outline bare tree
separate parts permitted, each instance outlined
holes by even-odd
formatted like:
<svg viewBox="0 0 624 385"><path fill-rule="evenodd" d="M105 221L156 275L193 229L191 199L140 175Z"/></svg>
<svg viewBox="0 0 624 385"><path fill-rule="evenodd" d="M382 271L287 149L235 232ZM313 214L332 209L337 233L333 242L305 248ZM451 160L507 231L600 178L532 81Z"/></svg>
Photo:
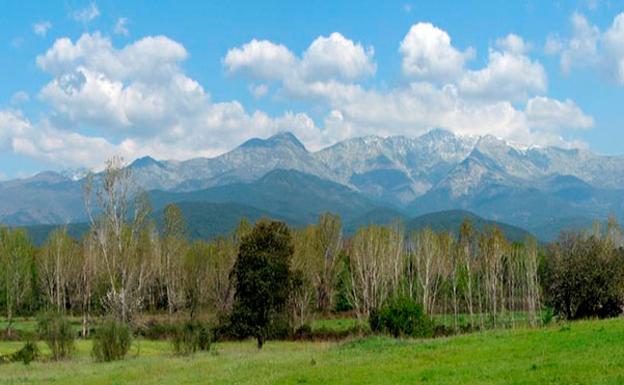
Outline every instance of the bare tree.
<svg viewBox="0 0 624 385"><path fill-rule="evenodd" d="M4 289L7 322L6 333L9 338L12 333L12 325L15 313L20 306L27 292L30 288L30 282L29 278L30 270L30 264L33 259L34 250L24 229L9 229L0 227L0 276Z"/></svg>
<svg viewBox="0 0 624 385"><path fill-rule="evenodd" d="M412 259L415 267L423 311L430 315L434 310L438 290L440 286L442 265L442 252L438 237L431 229L427 228L424 230L412 233L408 242L408 252Z"/></svg>
<svg viewBox="0 0 624 385"><path fill-rule="evenodd" d="M402 266L403 259L401 255L403 234L397 234L397 229L371 225L359 230L353 238L350 260L351 301L360 320L368 318L372 310L380 308L391 293L399 287L393 286L398 282L397 271L402 271Z"/></svg>
<svg viewBox="0 0 624 385"><path fill-rule="evenodd" d="M102 304L117 318L123 322L130 321L133 312L139 309L141 305L140 293L143 287L147 264L146 256L138 251L139 238L150 210L146 196L137 192L132 183L131 171L120 158L114 158L108 161L104 173L96 180L92 174L88 177L84 187L84 199L93 235L97 243L103 263L103 270L107 277L108 288ZM131 196L135 196L132 213L128 212ZM97 204L93 204L94 197Z"/></svg>
<svg viewBox="0 0 624 385"><path fill-rule="evenodd" d="M230 278L230 274L236 261L236 257L238 252L238 246L235 239L230 237L226 238L218 238L211 242L210 252L208 258L208 264L206 272L208 275L207 279L208 293L209 300L212 304L217 314L227 314L231 309L234 292L234 288Z"/></svg>
<svg viewBox="0 0 624 385"><path fill-rule="evenodd" d="M459 249L459 261L462 265L464 286L464 297L469 314L471 327L474 327L474 274L476 262L475 259L476 253L475 249L474 232L472 224L469 220L464 220L460 228Z"/></svg>
<svg viewBox="0 0 624 385"><path fill-rule="evenodd" d="M209 296L210 261L211 255L215 253L214 245L203 241L194 241L185 256L182 272L182 279L186 309L188 309L190 318L195 319L203 306L207 303Z"/></svg>
<svg viewBox="0 0 624 385"><path fill-rule="evenodd" d="M162 239L162 246L161 250L162 254L163 262L161 266L166 293L169 317L182 304L184 300L180 282L183 257L186 252L186 244L185 240L186 226L182 213L179 207L173 204L165 206L164 213L164 233Z"/></svg>
<svg viewBox="0 0 624 385"><path fill-rule="evenodd" d="M482 234L480 242L480 250L484 271L484 287L486 291L486 299L492 320L493 326L496 327L500 311L499 307L504 310L502 297L503 279L503 261L505 241L500 229L494 226L488 231Z"/></svg>
<svg viewBox="0 0 624 385"><path fill-rule="evenodd" d="M71 269L75 268L75 259L78 253L76 242L68 236L66 228L61 228L52 232L42 248L40 255L37 261L39 282L46 295L49 305L55 307L58 312L65 311L66 302L69 295L68 291L70 282L70 278L72 278Z"/></svg>
<svg viewBox="0 0 624 385"><path fill-rule="evenodd" d="M317 269L317 273L315 279L315 283L317 290L317 308L324 313L328 312L331 308L334 298L334 290L340 272L338 268L338 259L342 243L342 227L340 217L329 213L324 213L319 218L316 232L317 252L320 258L317 259L320 265Z"/></svg>
<svg viewBox="0 0 624 385"><path fill-rule="evenodd" d="M534 238L528 238L525 242L525 278L527 311L529 322L534 327L538 322L538 312L541 306L540 303L540 288L538 272L539 263L538 258L537 243Z"/></svg>
<svg viewBox="0 0 624 385"><path fill-rule="evenodd" d="M294 251L291 263L291 269L295 272L294 277L298 282L295 286L290 298L291 315L295 329L307 323L310 319L314 309L314 305L319 303L315 298L322 293L322 289L318 286L319 282L319 277L323 275L323 269L325 268L324 257L319 251L317 236L319 231L315 225L309 225L304 229L292 232Z"/></svg>
<svg viewBox="0 0 624 385"><path fill-rule="evenodd" d="M76 283L75 294L76 298L75 302L79 305L82 316L82 327L81 334L84 339L89 336L89 327L91 308L91 303L97 277L97 262L99 253L97 242L93 234L87 234L83 239L81 252L77 254L76 263L77 269L72 270L74 279Z"/></svg>

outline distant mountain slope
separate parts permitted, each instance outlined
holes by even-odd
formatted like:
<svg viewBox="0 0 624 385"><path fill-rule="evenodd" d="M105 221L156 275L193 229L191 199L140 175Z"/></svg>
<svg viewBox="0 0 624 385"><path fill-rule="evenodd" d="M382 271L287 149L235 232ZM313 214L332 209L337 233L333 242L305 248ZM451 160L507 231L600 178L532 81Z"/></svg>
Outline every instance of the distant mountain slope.
<svg viewBox="0 0 624 385"><path fill-rule="evenodd" d="M150 198L154 207L158 209L169 203L185 201L222 203L233 202L245 204L274 213L301 223L310 223L315 221L320 213L327 211L338 213L346 222L376 207L374 204L360 194L343 185L322 179L318 177L293 170L273 170L258 180L250 183L237 183L189 192L176 192L154 191L150 192Z"/></svg>
<svg viewBox="0 0 624 385"><path fill-rule="evenodd" d="M383 207L377 207L349 221L343 223L344 231L348 234L354 233L359 227L371 224L382 225L387 225L397 221L406 222L409 218L405 213L391 208Z"/></svg>
<svg viewBox="0 0 624 385"><path fill-rule="evenodd" d="M418 230L428 227L435 231L440 232L444 231L451 232L457 235L459 231L462 222L466 219L470 220L476 231L481 231L487 226L495 225L504 233L508 240L513 241L523 241L528 237L533 235L522 228L496 221L488 220L468 211L462 210L448 210L427 214L408 220L405 224L407 230Z"/></svg>
<svg viewBox="0 0 624 385"><path fill-rule="evenodd" d="M249 220L252 224L263 218L266 218L283 221L292 226L297 226L301 224L291 219L246 205L234 203L185 202L177 202L176 204L180 209L186 222L188 235L192 239L211 239L218 236L223 236L232 233L243 218ZM162 228L164 214L163 210L159 210L154 217L159 228Z"/></svg>
<svg viewBox="0 0 624 385"><path fill-rule="evenodd" d="M295 136L287 132L283 132L266 139L253 138L232 150L213 158L197 158L184 161L157 161L149 157L135 161L131 166L140 185L146 190L154 189L186 192L239 182L251 182L276 169L293 169L302 172L315 175L325 179L333 179L333 173L323 164L316 159Z"/></svg>
<svg viewBox="0 0 624 385"><path fill-rule="evenodd" d="M84 209L81 184L58 173L52 172L43 172L32 177L4 182L0 182L0 223L15 225L63 223L75 222L84 218Z"/></svg>
<svg viewBox="0 0 624 385"><path fill-rule="evenodd" d="M81 223L72 223L65 225L51 224L22 226L18 226L26 229L31 240L37 246L43 245L53 231L65 226L69 235L77 240L81 238L89 231L90 225L87 223L83 222Z"/></svg>
<svg viewBox="0 0 624 385"><path fill-rule="evenodd" d="M189 239L212 239L218 236L224 236L233 232L240 221L244 218L254 223L263 218L284 221L294 228L299 228L308 224L250 206L234 203L215 203L191 201L183 201L175 203L181 210L187 226L187 235ZM343 225L346 236L352 236L359 227L372 224L387 225L399 220L404 225L407 232L418 230L428 227L437 232L449 232L457 234L461 224L465 219L470 219L476 230L482 230L487 225L495 225L500 228L508 239L514 241L522 241L532 234L518 227L485 219L467 211L459 210L451 210L432 213L409 219L399 212L385 208L376 208ZM25 227L34 243L39 246L43 244L52 231L62 226L58 225L36 225ZM86 222L66 225L69 234L76 239L80 238L89 230L89 226ZM164 210L160 209L152 215L159 229L162 230L164 214Z"/></svg>
<svg viewBox="0 0 624 385"><path fill-rule="evenodd" d="M468 211L462 210L449 210L434 212L411 218L402 213L390 209L382 208L377 208L350 222L345 225L345 231L348 235L354 233L359 227L371 224L383 225L387 225L397 221L401 223L405 226L406 231L420 230L424 228L428 227L437 232L450 232L457 235L460 227L464 219L469 219L472 223L475 229L481 231L487 226L495 225L500 228L508 239L514 241L523 241L527 236L532 236L530 232L519 227L496 221L486 219ZM551 240L539 238L540 240L545 241Z"/></svg>
<svg viewBox="0 0 624 385"><path fill-rule="evenodd" d="M447 131L435 129L418 137L375 137L351 138L312 153L292 134L284 132L265 139L253 138L230 151L216 157L184 160L158 160L148 157L137 159L129 165L138 186L146 191L160 190L151 196L182 201L237 202L305 223L315 220L320 211L334 211L343 215L345 225L389 216L383 210L366 214L379 207L385 207L412 217L435 211L458 209L471 211L482 217L516 225L534 232L554 225L547 233L558 233L561 229L614 214L624 222L624 156L600 156L588 150L550 147L523 147L489 135L478 137L457 136ZM67 177L60 173L44 172L33 177L0 183L0 223L15 225L73 223L85 220L81 188L83 180ZM308 177L296 177L295 172Z"/></svg>
<svg viewBox="0 0 624 385"><path fill-rule="evenodd" d="M246 205L234 203L183 202L177 202L176 205L180 208L187 225L187 234L190 239L211 239L218 236L224 236L233 232L240 221L244 218L254 223L263 217L286 222L293 227L302 225L294 220ZM34 225L25 227L34 243L39 246L43 244L52 231L63 225ZM73 223L66 225L69 235L77 239L81 238L89 229L89 223ZM152 217L160 230L162 230L164 214L164 208L153 212Z"/></svg>
<svg viewBox="0 0 624 385"><path fill-rule="evenodd" d="M472 148L476 139L469 137L460 137L443 130L433 130L417 138L395 137L382 138L375 136L348 139L315 153L315 157L335 173L339 181L352 185L370 197L400 205L408 203L427 191L434 185L456 164L465 158Z"/></svg>

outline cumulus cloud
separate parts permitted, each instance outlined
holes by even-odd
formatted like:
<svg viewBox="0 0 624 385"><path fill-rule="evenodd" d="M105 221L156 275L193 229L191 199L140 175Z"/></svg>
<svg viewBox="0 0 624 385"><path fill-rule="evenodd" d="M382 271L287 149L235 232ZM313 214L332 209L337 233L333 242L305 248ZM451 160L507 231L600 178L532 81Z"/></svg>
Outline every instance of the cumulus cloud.
<svg viewBox="0 0 624 385"><path fill-rule="evenodd" d="M277 80L283 78L293 71L297 61L294 54L289 49L283 45L274 43L266 40L258 40L254 39L240 47L230 49L223 60L224 65L229 73L242 73L255 79Z"/></svg>
<svg viewBox="0 0 624 385"><path fill-rule="evenodd" d="M526 107L526 114L530 127L538 129L553 130L559 130L563 128L570 129L587 129L594 127L594 121L592 117L585 114L572 100L568 99L561 101L546 97L540 96L529 100Z"/></svg>
<svg viewBox="0 0 624 385"><path fill-rule="evenodd" d="M285 46L266 41L263 45L273 53L277 46L289 60L289 70L268 74L264 71L267 61L250 59L267 57L253 50L254 55L246 55L244 70L234 66L230 54L248 51L255 41L230 50L223 62L229 73L255 74L257 78L278 82L280 89L291 97L324 105L326 113L316 144L329 144L349 137L365 135L419 135L433 128L444 128L459 134L481 135L491 134L525 144L560 144L560 134L564 129L593 126L593 121L570 100L562 102L544 97L547 90L547 75L542 65L530 57L532 46L518 35L510 34L496 40L495 45L489 50L488 63L481 69L466 69L466 62L475 55L471 47L463 51L453 46L448 33L429 23L419 23L412 26L398 48L403 57L403 70L409 82L389 89L366 88L356 81L358 76L370 76L373 72L373 55L350 40L340 35L344 46L341 50L345 55L323 55L328 65L316 68L317 73L302 65L319 42L328 43L333 35L316 39L299 59ZM371 63L371 65L356 65L352 63ZM581 119L573 125L570 119ZM344 70L362 68L367 70Z"/></svg>
<svg viewBox="0 0 624 385"><path fill-rule="evenodd" d="M14 93L11 97L10 104L13 105L19 105L27 102L31 99L28 93L22 90Z"/></svg>
<svg viewBox="0 0 624 385"><path fill-rule="evenodd" d="M99 154L102 158L105 154L122 153L121 149L115 149L106 139L99 137L87 137L75 132L62 132L52 127L45 120L38 125L33 124L18 110L0 110L0 150L9 151L62 166L75 166L79 165L94 166L99 165L106 158L94 159L94 154Z"/></svg>
<svg viewBox="0 0 624 385"><path fill-rule="evenodd" d="M490 49L488 65L484 68L479 70L465 72L459 82L459 89L466 95L478 97L502 100L509 100L514 102L525 101L532 94L544 93L547 88L547 78L545 70L539 62L530 59L526 54L529 50L529 45L516 35L511 34L506 37L497 41L498 49Z"/></svg>
<svg viewBox="0 0 624 385"><path fill-rule="evenodd" d="M185 159L200 156L213 156L228 150L246 140L250 135L265 136L288 130L310 140L318 129L306 114L285 111L281 116L273 117L261 111L248 112L238 101L215 102L199 83L185 74L179 65L187 56L187 51L181 44L162 36L146 37L120 48L114 47L110 39L98 33L91 34L85 33L76 42L66 38L58 39L50 49L37 58L37 66L53 77L39 92L39 98L51 107L51 112L37 121L31 121L18 110L0 110L0 147L17 153L67 166L97 165L115 153L130 159L150 154L159 158Z"/></svg>
<svg viewBox="0 0 624 385"><path fill-rule="evenodd" d="M552 55L559 54L563 50L564 46L564 41L556 34L549 34L549 35L544 46L544 52L548 55Z"/></svg>
<svg viewBox="0 0 624 385"><path fill-rule="evenodd" d="M129 35L129 31L127 26L128 22L128 19L124 17L119 17L121 18L118 18L113 28L113 32L118 35L127 36Z"/></svg>
<svg viewBox="0 0 624 385"><path fill-rule="evenodd" d="M604 52L604 64L607 70L617 81L620 85L624 85L624 13L621 13L615 17L613 22L609 29L605 33L603 37Z"/></svg>
<svg viewBox="0 0 624 385"><path fill-rule="evenodd" d="M229 50L223 60L223 64L228 74L240 74L255 80L281 82L288 93L301 96L312 94L309 88L315 83L322 82L343 81L350 82L372 75L376 72L376 64L374 60L374 51L372 47L365 47L361 44L346 38L339 33L334 32L328 36L320 36L313 41L300 57L296 55L284 45L264 40L258 40L254 39L247 43Z"/></svg>
<svg viewBox="0 0 624 385"><path fill-rule="evenodd" d="M56 77L82 67L92 70L114 80L124 80L130 78L141 78L145 79L166 78L179 71L179 63L187 58L187 51L181 44L164 36L149 36L141 39L118 50L113 47L110 39L97 32L93 34L85 33L74 43L68 38L59 38L47 52L38 56L36 60L38 66L45 71Z"/></svg>
<svg viewBox="0 0 624 385"><path fill-rule="evenodd" d="M375 74L377 64L373 61L374 51L372 47L365 48L360 44L356 44L339 33L335 32L328 37L321 36L313 41L303 55L301 62L301 70L305 78L317 80L321 79L342 78L350 80Z"/></svg>
<svg viewBox="0 0 624 385"><path fill-rule="evenodd" d="M578 13L574 13L571 18L571 22L573 27L573 37L566 42L561 52L561 69L567 75L573 67L596 63L597 55L597 46L600 36L600 30L595 26L591 25L585 17Z"/></svg>
<svg viewBox="0 0 624 385"><path fill-rule="evenodd" d="M250 84L249 86L249 90L252 95L257 98L259 98L263 97L268 94L269 90L269 89L268 85L264 84Z"/></svg>
<svg viewBox="0 0 624 385"><path fill-rule="evenodd" d="M585 16L579 13L574 13L571 18L572 34L569 38L563 38L556 36L551 36L546 40L545 52L551 54L559 54L562 73L569 74L574 68L593 68L607 79L611 79L620 85L624 85L624 12L615 16L612 23L605 31L601 31L598 27L590 23Z"/></svg>
<svg viewBox="0 0 624 385"><path fill-rule="evenodd" d="M100 13L95 2L91 2L87 7L73 11L70 15L75 21L85 24L87 24L98 17Z"/></svg>
<svg viewBox="0 0 624 385"><path fill-rule="evenodd" d="M129 159L146 155L162 158L185 159L200 156L214 156L230 149L252 136L265 137L281 131L292 131L312 150L353 136L370 135L419 135L433 128L444 128L459 134L481 135L491 134L525 144L560 144L563 130L591 128L595 122L571 100L558 100L547 97L547 79L541 64L530 57L531 45L518 36L511 34L498 39L490 49L486 64L481 68L468 68L465 63L475 55L472 49L461 50L453 46L448 33L430 24L420 23L413 26L400 44L405 80L390 88L379 88L363 80L374 76L377 70L373 49L337 33L317 37L299 56L282 44L256 39L228 51L222 60L226 74L240 75L250 80L249 92L257 98L275 92L308 104L319 119L320 127L306 113L286 111L274 117L262 111L249 111L238 101L215 101L202 85L185 73L182 64L189 55L184 45L164 36L148 36L119 47L101 33L85 33L76 40L61 37L36 59L37 66L51 78L40 90L37 97L50 108L37 120L30 119L17 109L0 110L0 150L6 150L65 166L96 166L115 153ZM618 29L613 27L612 50L618 53Z"/></svg>
<svg viewBox="0 0 624 385"><path fill-rule="evenodd" d="M45 37L50 29L52 28L52 26L51 22L47 21L40 21L42 22L35 23L33 26L33 32L37 35L41 37Z"/></svg>
<svg viewBox="0 0 624 385"><path fill-rule="evenodd" d="M463 52L452 46L450 37L446 31L440 29L429 23L419 23L412 26L400 44L399 50L403 57L402 62L403 72L408 76L422 80L428 80L447 81L452 80L461 74L464 68L465 62L474 56L474 50L470 48Z"/></svg>

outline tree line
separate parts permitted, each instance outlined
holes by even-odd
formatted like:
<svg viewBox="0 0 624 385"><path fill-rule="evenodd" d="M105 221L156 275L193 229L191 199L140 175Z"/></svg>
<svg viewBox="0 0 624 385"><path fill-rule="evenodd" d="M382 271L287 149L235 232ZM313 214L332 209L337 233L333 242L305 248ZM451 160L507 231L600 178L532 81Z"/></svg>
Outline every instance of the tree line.
<svg viewBox="0 0 624 385"><path fill-rule="evenodd" d="M386 303L399 297L414 300L429 317L445 317L455 332L496 327L512 327L518 323L539 325L545 304L569 319L592 312L584 308L595 298L588 292L584 301L578 298L578 288L592 276L594 286L600 286L605 274L609 274L610 295L604 294L595 312L608 315L619 314L622 307L621 230L611 221L608 230L566 237L544 249L531 237L521 243L508 241L495 225L477 231L468 220L463 222L457 235L435 232L429 229L407 232L400 223L362 226L352 237L344 237L340 217L329 213L321 214L317 223L296 229L288 228L285 224L264 220L255 226L243 219L232 234L214 239L189 241L183 216L178 206L170 205L164 209L164 222L160 231L151 218L148 199L134 188L130 170L118 159L112 159L100 177L89 177L83 190L91 230L80 239L71 238L63 227L52 232L42 248L34 248L25 229L0 227L0 309L6 317L9 336L15 316L50 310L82 317L82 336L88 336L94 317L108 316L122 323L131 323L144 312L186 316L191 320L209 316L216 320L239 319L244 327L236 333L258 337L259 346L268 335L249 329L250 325L268 322L278 316L292 331L310 324L312 319L335 311L351 311L363 324ZM272 306L254 309L254 303L268 301ZM588 267L600 272L592 275ZM258 271L247 271L253 265Z"/></svg>

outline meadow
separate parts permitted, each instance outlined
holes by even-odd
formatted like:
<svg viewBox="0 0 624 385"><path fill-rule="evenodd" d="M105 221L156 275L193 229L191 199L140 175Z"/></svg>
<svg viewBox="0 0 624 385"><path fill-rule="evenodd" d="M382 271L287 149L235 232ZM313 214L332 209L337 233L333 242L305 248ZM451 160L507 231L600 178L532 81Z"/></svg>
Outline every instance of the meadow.
<svg viewBox="0 0 624 385"><path fill-rule="evenodd" d="M623 384L624 379L624 318L557 323L543 328L524 328L497 330L433 339L397 339L375 336L349 339L341 342L303 342L269 341L260 352L253 341L215 343L210 351L186 357L173 356L169 341L135 340L126 360L107 363L95 363L90 355L91 341L78 340L72 361L38 361L26 366L19 362L0 366L0 384L259 384L541 384ZM24 342L0 342L0 354L18 350ZM44 355L48 352L43 343L38 343Z"/></svg>

